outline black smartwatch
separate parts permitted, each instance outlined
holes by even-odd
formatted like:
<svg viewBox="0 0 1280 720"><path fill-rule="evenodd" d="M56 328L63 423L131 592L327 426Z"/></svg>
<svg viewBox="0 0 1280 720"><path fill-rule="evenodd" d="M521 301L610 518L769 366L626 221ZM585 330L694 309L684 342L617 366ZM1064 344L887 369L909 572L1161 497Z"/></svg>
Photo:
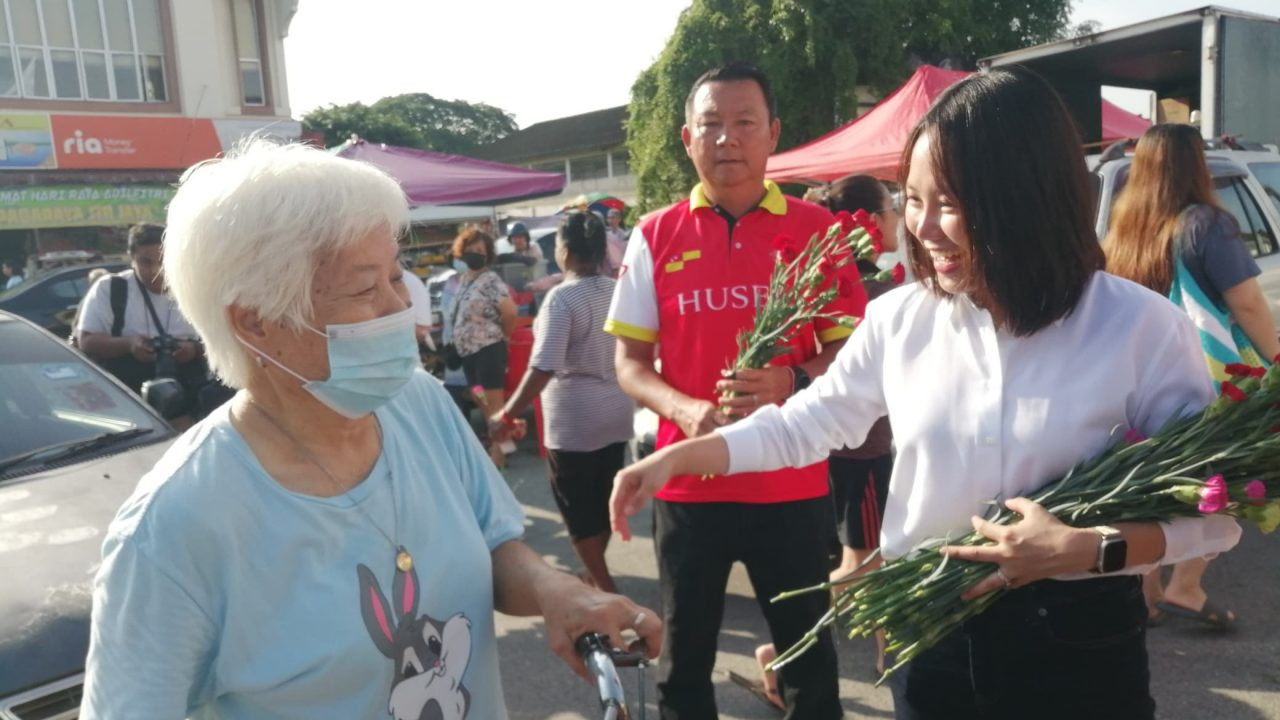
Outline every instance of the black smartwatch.
<svg viewBox="0 0 1280 720"><path fill-rule="evenodd" d="M1101 537L1096 565L1092 570L1093 573L1104 574L1117 572L1125 568L1127 559L1127 543L1121 532L1116 528L1108 526L1097 526L1093 528Z"/></svg>
<svg viewBox="0 0 1280 720"><path fill-rule="evenodd" d="M808 372L798 365L791 366L793 373L793 385L792 394L798 393L806 388L811 384L812 380Z"/></svg>

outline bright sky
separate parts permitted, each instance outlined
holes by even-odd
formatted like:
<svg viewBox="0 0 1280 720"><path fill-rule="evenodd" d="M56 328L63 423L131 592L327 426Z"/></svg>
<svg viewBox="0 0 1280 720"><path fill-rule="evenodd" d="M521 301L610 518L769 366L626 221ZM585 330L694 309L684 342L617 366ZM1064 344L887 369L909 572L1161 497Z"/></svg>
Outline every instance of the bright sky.
<svg viewBox="0 0 1280 720"><path fill-rule="evenodd" d="M657 57L689 0L644 0L640 3L591 0L364 0L356 5L348 0L301 0L285 43L289 90L294 118L326 104L370 103L384 96L423 91L441 98L490 103L512 113L521 127L545 120L626 104L633 79ZM1108 29L1211 4L1211 0L1078 0L1074 20L1096 20ZM1278 0L1216 0L1228 7L1268 15L1280 15ZM1132 111L1147 114L1142 94L1108 92L1106 96Z"/></svg>

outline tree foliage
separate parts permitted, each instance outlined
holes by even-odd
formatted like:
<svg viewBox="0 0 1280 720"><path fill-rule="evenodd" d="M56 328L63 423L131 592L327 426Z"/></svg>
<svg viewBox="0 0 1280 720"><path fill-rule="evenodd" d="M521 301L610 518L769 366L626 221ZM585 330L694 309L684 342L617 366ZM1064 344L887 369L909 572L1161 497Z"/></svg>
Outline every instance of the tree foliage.
<svg viewBox="0 0 1280 720"><path fill-rule="evenodd" d="M408 147L425 147L425 142L421 133L399 117L358 102L346 105L332 105L314 110L302 118L304 130L323 132L326 146L332 147L341 144L354 135L370 141Z"/></svg>
<svg viewBox="0 0 1280 720"><path fill-rule="evenodd" d="M330 146L342 143L354 134L370 141L463 155L477 146L501 139L518 129L511 114L487 104L442 100L425 93L410 93L384 98L368 106L361 103L321 108L303 116L304 129L324 132L326 145Z"/></svg>
<svg viewBox="0 0 1280 720"><path fill-rule="evenodd" d="M426 149L455 154L463 154L479 145L491 143L515 132L518 128L512 116L501 109L482 103L471 103L459 100L442 100L425 93L411 93L380 99L372 107L400 118L423 135Z"/></svg>
<svg viewBox="0 0 1280 720"><path fill-rule="evenodd" d="M809 141L854 118L857 108L856 87L867 86L881 94L899 85L921 61L971 70L978 58L1055 39L1068 28L1071 0L697 0L682 14L660 57L633 83L628 125L628 148L643 210L659 207L686 193L697 178L679 140L687 91L704 70L736 59L754 62L769 75L777 99L782 128L779 150Z"/></svg>

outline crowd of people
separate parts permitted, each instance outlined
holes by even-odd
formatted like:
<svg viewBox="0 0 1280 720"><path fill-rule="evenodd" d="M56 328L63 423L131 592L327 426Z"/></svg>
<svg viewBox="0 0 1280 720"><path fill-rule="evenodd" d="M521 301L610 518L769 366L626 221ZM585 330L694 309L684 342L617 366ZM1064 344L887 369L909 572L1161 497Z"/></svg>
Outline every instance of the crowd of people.
<svg viewBox="0 0 1280 720"><path fill-rule="evenodd" d="M657 704L662 718L716 718L714 672L730 568L745 565L770 637L756 649L759 694L790 719L842 718L836 643L829 631L777 674L765 667L831 610L822 592L771 603L783 591L851 579L931 538L976 528L992 544L947 551L992 568L966 598L1003 588L1007 595L890 677L898 719L1012 717L1034 704L1040 717L1154 718L1144 632L1171 615L1229 628L1236 616L1203 588L1208 559L1235 546L1241 530L1227 517L1072 528L1023 497L1130 430L1147 435L1214 400L1214 379L1229 362L1265 365L1280 343L1236 223L1215 199L1196 129L1157 124L1141 138L1105 243L1099 243L1079 135L1061 99L1039 76L1015 68L970 76L943 93L909 136L897 185L856 174L792 198L764 176L781 130L769 81L755 66L734 62L700 75L687 95L681 139L699 179L684 199L624 227L622 211L566 213L549 259L520 222L508 230L514 254L540 279L554 260L556 285L538 301L529 366L508 397L509 349L520 313L500 274L494 236L474 226L457 234L442 299L443 347L432 348L430 296L397 255L409 212L399 185L379 169L303 146L254 141L185 175L162 226L140 225L128 234L129 270L94 281L74 321L73 343L137 392L162 377L156 354L172 358L186 431L121 508L107 535L96 583L82 717L504 717L493 612L543 617L551 650L584 675L573 641L591 631L659 657ZM725 373L774 271L776 236L808 238L854 210L870 215L891 254L902 237L915 283L864 283L878 257L839 268L850 284L764 368ZM523 543L524 513L499 471L537 401L549 483L582 573L558 572ZM651 500L660 607L650 610L621 595L605 556L614 532L629 540L630 518ZM655 453L626 466L637 406L660 416ZM995 497L1024 519L1005 529L974 516ZM423 372L421 351L444 356L444 385ZM884 673L884 636L876 637L876 674Z"/></svg>

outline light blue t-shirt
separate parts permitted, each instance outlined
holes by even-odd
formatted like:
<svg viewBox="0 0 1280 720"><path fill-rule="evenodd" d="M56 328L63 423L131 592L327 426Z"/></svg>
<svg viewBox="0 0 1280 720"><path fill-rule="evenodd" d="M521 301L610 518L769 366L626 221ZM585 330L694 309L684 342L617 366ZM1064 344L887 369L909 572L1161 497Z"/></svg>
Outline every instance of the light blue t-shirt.
<svg viewBox="0 0 1280 720"><path fill-rule="evenodd" d="M109 528L94 589L93 624L81 718L93 719L256 718L355 719L436 717L477 720L505 719L494 630L491 550L523 534L522 509L439 383L422 372L388 405L376 413L383 429L385 450L369 477L345 495L323 499L291 492L267 475L229 419L228 404L183 436L142 481ZM397 572L393 543L405 546L415 560L412 573ZM434 702L441 714L423 713Z"/></svg>

